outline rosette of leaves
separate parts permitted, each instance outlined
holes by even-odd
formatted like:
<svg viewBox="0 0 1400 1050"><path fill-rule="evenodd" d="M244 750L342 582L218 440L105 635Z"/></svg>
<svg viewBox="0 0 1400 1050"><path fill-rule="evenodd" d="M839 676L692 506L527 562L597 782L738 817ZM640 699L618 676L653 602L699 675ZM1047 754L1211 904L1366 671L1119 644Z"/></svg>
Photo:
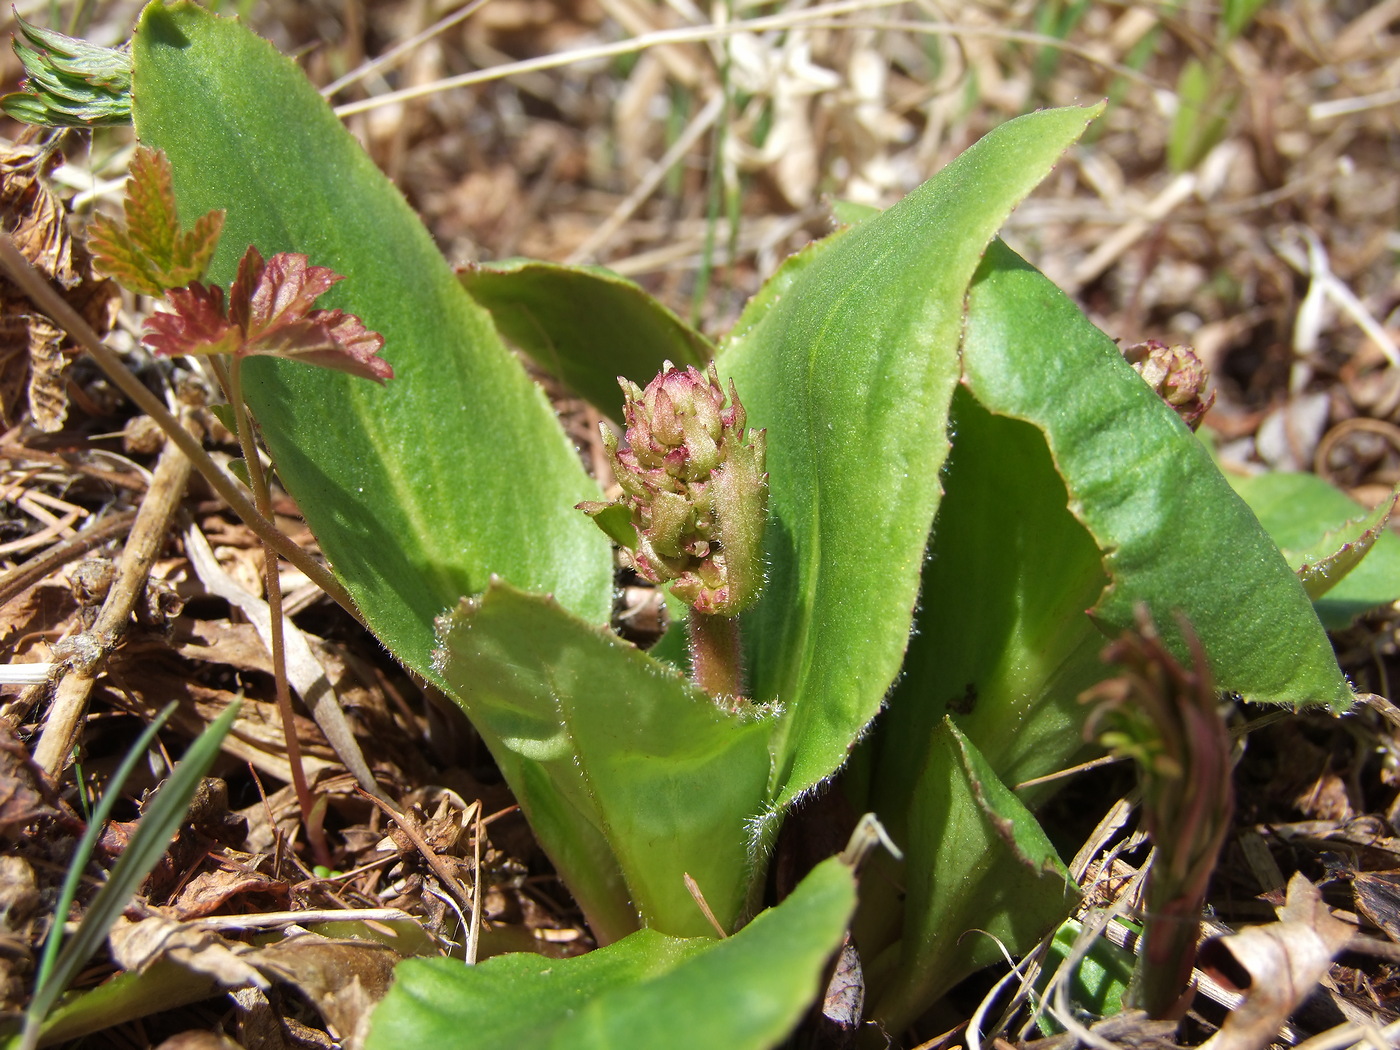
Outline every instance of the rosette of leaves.
<svg viewBox="0 0 1400 1050"><path fill-rule="evenodd" d="M142 140L168 150L182 209L227 208L225 242L302 252L352 279L326 293L330 305L370 319L395 348L395 383L382 387L264 357L249 360L249 395L279 472L368 623L406 665L448 691L472 718L603 945L592 963L516 972L543 1010L552 981L619 993L607 1009L625 1012L677 947L715 934L688 884L731 938L698 946L696 959L743 954L745 920L764 911L768 860L785 811L835 778L857 810L874 810L906 856L864 880L854 935L866 972L868 1013L895 1033L997 947L963 931L985 929L1016 951L1032 943L1071 907L1061 868L1016 784L1068 764L1083 747L1079 693L1107 675L1097 650L1146 601L1178 660L1188 651L1168 612L1187 613L1218 685L1256 702L1349 704L1351 696L1301 584L1184 424L1068 299L994 237L1012 208L1054 165L1098 109L1049 110L1005 123L891 210L866 217L792 258L764 287L716 353L716 376L741 390L749 423L767 432L768 519L762 542L765 594L740 617L753 705L726 711L688 683L677 664L627 645L608 628L613 562L604 537L571 508L595 489L540 393L502 342L489 310L510 301L510 325L538 358L564 361L581 390L602 391L618 370L595 348L625 343L635 384L706 343L642 293L586 270L520 268L467 294L391 184L378 173L293 63L238 25L182 3L147 7L133 42L134 120ZM705 1017L730 1008L710 984L679 979L645 993ZM376 1038L400 1041L436 1015L442 989L400 1003ZM521 306L593 289L603 309L566 317ZM489 1014L492 994L464 976L459 994ZM231 280L239 257L220 249L210 274ZM766 955L751 988L783 973ZM840 944L839 923L823 927L828 952ZM774 995L811 998L815 981ZM626 333L646 326L648 352ZM774 1045L770 1034L727 1045Z"/></svg>

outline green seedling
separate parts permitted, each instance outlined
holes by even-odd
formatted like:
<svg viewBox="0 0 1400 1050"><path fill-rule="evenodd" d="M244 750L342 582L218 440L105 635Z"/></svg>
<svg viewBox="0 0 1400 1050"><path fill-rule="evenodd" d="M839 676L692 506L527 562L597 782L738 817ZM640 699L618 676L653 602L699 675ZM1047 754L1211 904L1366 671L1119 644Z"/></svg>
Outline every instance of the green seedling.
<svg viewBox="0 0 1400 1050"><path fill-rule="evenodd" d="M133 117L141 141L168 154L180 210L227 212L209 279L234 284L243 247L304 254L348 278L324 298L385 335L396 378L383 385L265 355L246 357L241 389L278 471L364 621L405 666L448 693L469 715L603 948L565 968L516 957L475 975L463 968L408 969L373 1031L380 1044L450 1029L461 1045L489 1045L490 1025L462 1022L508 987L512 1038L525 1045L562 1045L585 1035L551 1003L586 999L587 1033L618 1033L647 1018L719 1018L735 1008L733 984L689 975L741 965L793 977L749 1040L688 1020L666 1031L667 1046L776 1045L818 991L814 963L840 946L849 898L801 937L782 918L805 910L810 880L835 893L833 866L819 866L788 901L774 905L767 877L779 829L795 804L828 791L877 816L903 855L872 857L851 924L865 974L865 1018L895 1039L959 979L1008 950L1025 952L1070 913L1077 895L1030 808L1044 792L1016 786L1072 764L1086 749L1080 693L1110 676L1098 653L1146 605L1162 628L1161 646L1181 662L1196 650L1173 616L1184 613L1217 685L1255 702L1347 708L1353 698L1302 584L1180 416L1047 279L995 238L1008 215L1073 145L1100 108L1044 110L1003 124L888 212L845 211L852 223L787 260L707 360L710 343L614 275L519 263L454 274L410 210L290 60L237 24L181 2L147 6L132 41ZM668 643L644 653L612 632L613 539L673 595L679 620L731 612L732 652L718 676ZM609 506L502 333L633 434L610 448L624 497ZM723 472L741 460L748 487L721 499ZM658 404L674 387L693 415L682 425ZM725 523L724 498L749 505L735 528ZM719 592L738 586L738 600L719 610ZM584 305L561 310L551 288Z"/></svg>

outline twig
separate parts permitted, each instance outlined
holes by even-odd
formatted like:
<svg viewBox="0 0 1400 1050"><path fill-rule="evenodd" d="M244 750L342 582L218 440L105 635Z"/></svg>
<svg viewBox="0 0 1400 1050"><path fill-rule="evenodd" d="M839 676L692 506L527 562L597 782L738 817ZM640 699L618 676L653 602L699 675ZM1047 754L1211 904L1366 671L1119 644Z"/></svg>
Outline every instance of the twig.
<svg viewBox="0 0 1400 1050"><path fill-rule="evenodd" d="M410 814L402 813L386 801L358 788L356 792L373 804L398 825L422 855L430 868L442 883L446 891L468 912L475 910L471 896L464 892L457 878L440 855L436 853L424 838L415 819ZM480 878L479 870L475 877Z"/></svg>
<svg viewBox="0 0 1400 1050"><path fill-rule="evenodd" d="M87 553L130 528L137 515L137 511L125 511L104 518L93 524L68 541L38 556L30 558L0 577L0 605L4 604L63 565Z"/></svg>
<svg viewBox="0 0 1400 1050"><path fill-rule="evenodd" d="M191 471L190 461L178 444L171 442L163 449L149 489L133 524L118 567L117 577L91 629L72 641L86 640L89 648L78 657L60 684L35 751L35 761L51 778L56 780L70 756L95 680L119 642L184 493Z"/></svg>

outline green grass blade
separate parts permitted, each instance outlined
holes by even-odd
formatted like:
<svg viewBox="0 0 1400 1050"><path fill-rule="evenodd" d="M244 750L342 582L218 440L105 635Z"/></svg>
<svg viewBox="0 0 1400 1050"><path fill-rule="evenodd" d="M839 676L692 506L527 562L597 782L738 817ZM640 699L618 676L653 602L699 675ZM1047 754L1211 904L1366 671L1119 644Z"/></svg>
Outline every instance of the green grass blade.
<svg viewBox="0 0 1400 1050"><path fill-rule="evenodd" d="M49 932L35 978L36 998L45 993L58 954L65 918L69 913L79 885L96 843L127 780L137 764L143 757L156 735L176 709L176 703L170 703L159 712L124 756L89 818L87 828L75 849L54 909L55 923Z"/></svg>
<svg viewBox="0 0 1400 1050"><path fill-rule="evenodd" d="M237 715L239 704L235 702L201 733L148 804L131 839L108 878L89 905L76 933L64 944L43 986L37 990L25 1018L25 1038L35 1038L49 1008L80 968L107 937L108 932L144 880L156 866L180 826L199 785L209 769ZM144 752L144 746L128 755L121 771L123 779ZM91 827L98 827L99 813L105 820L107 796L116 794L109 790L95 813ZM57 912L55 931L61 930L64 912ZM141 740L148 744L154 725Z"/></svg>

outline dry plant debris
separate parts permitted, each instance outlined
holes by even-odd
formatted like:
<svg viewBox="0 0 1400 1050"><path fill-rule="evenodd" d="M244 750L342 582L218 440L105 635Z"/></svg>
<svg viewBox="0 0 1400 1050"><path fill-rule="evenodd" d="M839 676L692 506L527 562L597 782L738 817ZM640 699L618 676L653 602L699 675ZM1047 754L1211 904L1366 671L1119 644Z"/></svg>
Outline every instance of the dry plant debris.
<svg viewBox="0 0 1400 1050"><path fill-rule="evenodd" d="M685 0L501 0L463 7L409 1L307 5L275 0L252 9L251 22L326 86L373 157L396 179L453 262L520 256L603 263L634 278L718 335L783 256L829 229L829 200L890 204L999 121L1034 107L1108 97L1114 102L1089 141L1014 216L1005 236L1124 342L1190 343L1214 376L1216 402L1205 418L1225 459L1244 469L1313 469L1370 506L1400 481L1400 277L1397 272L1400 3L1275 1L1218 54L1238 105L1216 146L1190 170L1167 165L1179 72L1190 59L1216 51L1214 12L1203 5L881 2L723 7L722 18ZM0 698L0 1010L23 1009L57 884L90 805L139 726L172 698L179 707L161 742L174 755L236 697L244 704L209 788L84 985L165 954L240 990L213 1011L188 1006L118 1025L125 1046L328 1046L350 1034L384 978L387 948L347 948L342 913L358 935L463 944L479 922L478 951L580 952L590 942L486 758L452 705L422 693L353 622L284 565L283 588L304 643L302 699L320 690L343 715L335 728L310 709L294 726L336 850L335 871L308 870L257 607L263 601L257 538L198 482L177 486L179 526L162 527L72 734L34 760L59 679L45 679ZM1286 884L1327 946L1301 988L1323 974L1323 989L1292 1022L1298 1037L1331 1028L1329 1046L1352 1045L1400 1017L1400 748L1398 723L1369 708L1343 721L1312 715L1256 720L1235 778L1239 809L1208 899L1230 926L1269 922ZM145 426L10 283L0 278L0 572L0 642L9 663L72 664L97 620L135 520L160 487ZM237 454L205 404L207 383L182 365L153 366L132 337L152 303L119 300L111 283L92 279L81 231L93 212L113 210L131 144L119 129L43 140L9 122L0 129L0 210L6 230L79 311L224 454ZM1340 655L1358 688L1388 696L1399 665L1400 615L1392 609L1336 636ZM1002 1026L998 1045L1167 1046L1167 1033L1125 1013L1076 1036ZM1046 816L1072 830L1097 818L1097 797L1124 784L1111 769L1071 782ZM1267 1046L1294 1005L1291 1001L1252 1022L1237 1013L1211 1046ZM139 5L123 0L93 6L86 34L105 45L123 39ZM158 771L148 771L100 842L99 863L110 864ZM280 961L243 934L263 920L327 931L282 941ZM1105 845L1119 886L1142 856L1119 828ZM391 820L359 792L367 774L404 820ZM576 404L560 405L584 443L597 420ZM1203 1039L1220 1018L1203 1005L1187 1038ZM312 545L286 500L278 524ZM13 89L19 64L6 52L0 74ZM655 47L620 46L646 34L668 34Z"/></svg>

